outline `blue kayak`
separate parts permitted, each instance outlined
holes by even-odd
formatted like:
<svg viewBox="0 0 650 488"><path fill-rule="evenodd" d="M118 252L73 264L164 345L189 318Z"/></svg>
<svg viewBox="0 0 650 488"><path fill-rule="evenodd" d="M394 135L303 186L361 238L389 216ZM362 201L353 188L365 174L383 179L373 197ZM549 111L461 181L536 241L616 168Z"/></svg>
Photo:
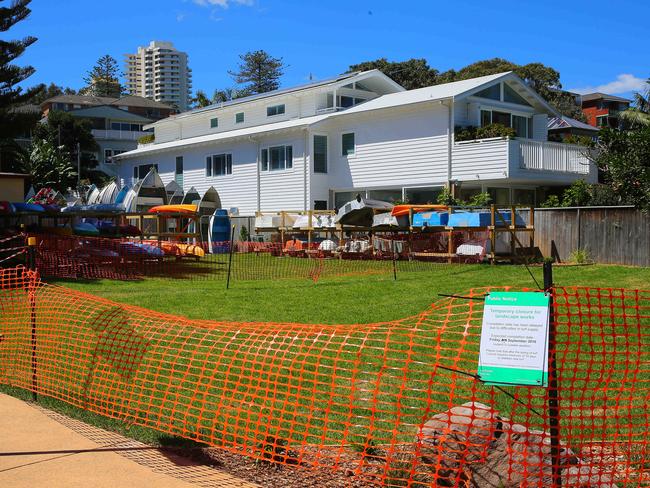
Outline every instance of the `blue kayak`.
<svg viewBox="0 0 650 488"><path fill-rule="evenodd" d="M89 236L93 237L95 236L99 236L99 230L93 225L87 222L81 222L73 225L73 231L76 235L85 236Z"/></svg>
<svg viewBox="0 0 650 488"><path fill-rule="evenodd" d="M12 204L14 208L16 213L29 212L44 212L45 210L42 205L31 203L16 202Z"/></svg>
<svg viewBox="0 0 650 488"><path fill-rule="evenodd" d="M165 252L161 249L152 245L143 243L125 242L120 244L120 248L123 254L132 255L138 255L152 257L163 257Z"/></svg>

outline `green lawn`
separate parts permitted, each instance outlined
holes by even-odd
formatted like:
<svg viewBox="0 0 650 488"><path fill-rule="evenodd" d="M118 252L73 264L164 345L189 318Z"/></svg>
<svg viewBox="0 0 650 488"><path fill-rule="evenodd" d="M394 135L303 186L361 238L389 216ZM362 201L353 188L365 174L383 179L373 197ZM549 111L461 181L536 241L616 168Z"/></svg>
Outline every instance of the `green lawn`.
<svg viewBox="0 0 650 488"><path fill-rule="evenodd" d="M255 325L200 327L110 304L97 304L78 296L73 300L60 288L46 287L35 301L46 304L49 311L36 309L37 329L46 338L38 350L43 357L38 363L53 395L78 407L62 407L62 401L47 399L48 403L91 421L105 423L97 413L124 419L138 426L131 434L153 442L162 442L148 427L172 435L234 447L244 452L256 451L267 434L288 441L290 445L346 442L363 445L370 436L376 445L386 444L395 436L401 442L412 442L420 417L446 410L451 405L473 400L492 404L501 412L537 428L546 427L531 410L544 411L544 391L540 388L508 388L530 402L524 408L498 390L460 374L434 368L438 365L472 373L476 370L481 303L459 300L449 316L444 309L416 318L443 294L466 293L470 288L494 286L536 287L525 266L435 265L427 271L401 272L395 282L391 273L323 277L315 283L308 279L234 281L228 291L223 280L148 279L130 282L108 281L58 281L62 285L119 302L198 319L325 324L359 324L413 317L407 321L374 327L299 327ZM638 435L647 433L642 414L648 372L630 377L627 352L637 350L644 359L650 352L650 344L632 344L634 333L629 336L620 307L609 325L604 317L584 326L577 315L560 326L562 360L576 362L566 368L565 386L576 396L562 398L562 411L572 417L562 418L563 434L580 443L582 430ZM650 289L650 269L609 266L554 267L556 285ZM22 326L13 384L30 385L29 303L18 294ZM630 418L625 423L609 413L628 409ZM532 267L538 282L542 283L541 267ZM120 426L119 421L106 421L106 426ZM640 322L645 337L648 320ZM619 384L626 393L625 399L618 394ZM447 333L437 335L443 323ZM588 413L601 408L602 414Z"/></svg>
<svg viewBox="0 0 650 488"><path fill-rule="evenodd" d="M65 286L116 301L190 318L216 320L296 322L334 324L361 323L399 319L421 312L438 299L438 293L461 293L475 287L508 286L537 288L525 267L506 265L434 265L427 271L401 272L395 282L391 273L325 277L315 283L308 278L246 281L234 280L227 291L223 279L184 280L151 278L139 281L53 281ZM562 286L618 287L632 289L650 289L650 269L618 266L594 265L590 266L554 266L554 282ZM538 282L542 283L542 267L530 267Z"/></svg>

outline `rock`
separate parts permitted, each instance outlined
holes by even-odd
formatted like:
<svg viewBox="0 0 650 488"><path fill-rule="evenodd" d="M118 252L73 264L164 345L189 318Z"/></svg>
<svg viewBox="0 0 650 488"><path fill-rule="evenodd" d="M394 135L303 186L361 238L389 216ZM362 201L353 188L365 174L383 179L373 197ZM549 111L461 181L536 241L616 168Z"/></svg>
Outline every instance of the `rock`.
<svg viewBox="0 0 650 488"><path fill-rule="evenodd" d="M457 486L462 480L465 486L476 488L513 488L523 486L552 486L552 463L549 433L530 429L524 425L510 422L491 407L477 402L469 402L436 415L426 422L418 434L416 448L422 461L428 468L439 486ZM611 476L604 474L595 466L584 465L570 449L562 447L560 452L562 471L562 485L578 488L616 488Z"/></svg>

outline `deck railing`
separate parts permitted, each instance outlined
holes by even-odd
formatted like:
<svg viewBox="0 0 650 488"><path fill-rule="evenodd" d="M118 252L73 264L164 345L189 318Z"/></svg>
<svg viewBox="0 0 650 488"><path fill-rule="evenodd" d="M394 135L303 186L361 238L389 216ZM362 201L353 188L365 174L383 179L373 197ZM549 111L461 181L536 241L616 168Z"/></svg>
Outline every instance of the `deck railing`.
<svg viewBox="0 0 650 488"><path fill-rule="evenodd" d="M518 152L520 168L530 170L539 170L565 172L583 174L589 174L590 170L590 162L588 156L589 149L583 146L563 143L547 142L528 140L513 140L510 149Z"/></svg>

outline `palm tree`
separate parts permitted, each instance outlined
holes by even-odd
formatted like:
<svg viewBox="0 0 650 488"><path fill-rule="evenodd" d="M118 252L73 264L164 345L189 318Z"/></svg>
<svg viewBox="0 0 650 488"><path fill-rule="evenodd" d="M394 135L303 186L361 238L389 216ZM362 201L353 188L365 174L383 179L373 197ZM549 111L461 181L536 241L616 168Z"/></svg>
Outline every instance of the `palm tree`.
<svg viewBox="0 0 650 488"><path fill-rule="evenodd" d="M204 91L198 89L195 95L191 100L192 103L195 108L200 108L208 106L212 103Z"/></svg>
<svg viewBox="0 0 650 488"><path fill-rule="evenodd" d="M637 92L634 97L634 107L629 108L621 113L621 118L628 126L632 127L641 125L642 126L650 126L650 77L646 82L646 88L643 94Z"/></svg>

